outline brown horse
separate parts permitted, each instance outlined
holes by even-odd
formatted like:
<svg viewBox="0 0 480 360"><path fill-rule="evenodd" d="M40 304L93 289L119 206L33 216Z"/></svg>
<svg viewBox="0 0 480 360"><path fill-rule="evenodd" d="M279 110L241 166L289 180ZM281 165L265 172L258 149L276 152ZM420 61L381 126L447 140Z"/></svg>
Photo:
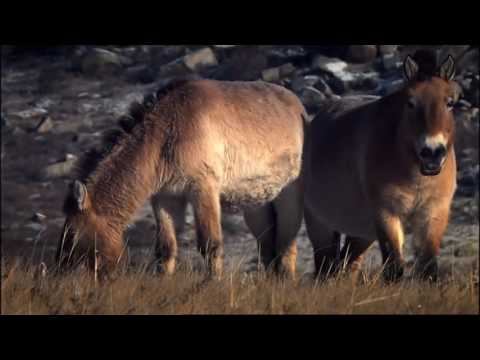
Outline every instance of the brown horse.
<svg viewBox="0 0 480 360"><path fill-rule="evenodd" d="M208 270L213 275L221 275L224 255L220 218L222 205L239 207L244 210L247 223L259 242L263 262L267 267L273 265L278 272L294 276L296 257L295 237L302 219L302 198L297 185L301 167L305 112L303 105L293 93L283 87L262 82L226 82L207 80L182 80L174 83L132 107L129 116L122 120L123 131L110 135L107 148L100 154L93 152L81 162L79 179L73 183L65 201L66 222L58 248L57 259L61 266L68 265L85 255L90 266L109 272L121 260L124 247L122 239L123 231L136 211L151 197L157 224L157 256L164 271L171 274L174 270L177 251L175 226L181 226L181 222L175 220L175 213L183 213L186 201L191 202L195 214L198 249L205 258ZM263 247L263 238L268 240Z"/></svg>
<svg viewBox="0 0 480 360"><path fill-rule="evenodd" d="M338 266L338 258L349 258L348 264L355 268L360 264L362 255L375 239L379 240L385 267L384 277L389 280L398 279L403 273L404 266L403 247L405 222L411 221L417 252L417 270L424 275L435 279L437 271L436 255L439 251L441 239L448 223L449 211L456 185L456 165L453 145L454 133L454 122L452 111L455 88L451 85L454 74L454 60L450 57L434 72L416 63L411 57L407 57L404 64L407 83L403 89L376 101L372 101L336 116L326 117L321 113L313 120L307 132L305 162L305 217L308 234L313 246L316 272L323 275ZM338 233L348 234L347 245L339 254Z"/></svg>

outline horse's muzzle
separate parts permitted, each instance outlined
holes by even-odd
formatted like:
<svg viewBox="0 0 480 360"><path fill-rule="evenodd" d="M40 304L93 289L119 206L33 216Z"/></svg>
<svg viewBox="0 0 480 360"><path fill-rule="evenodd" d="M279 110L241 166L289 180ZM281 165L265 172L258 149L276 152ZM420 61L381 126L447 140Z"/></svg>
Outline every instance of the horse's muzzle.
<svg viewBox="0 0 480 360"><path fill-rule="evenodd" d="M420 167L420 171L422 175L427 176L435 176L439 174L441 172L442 166L441 164L431 163L421 163Z"/></svg>
<svg viewBox="0 0 480 360"><path fill-rule="evenodd" d="M418 155L420 162L420 170L423 176L433 176L438 175L441 171L444 162L446 158L447 150L444 145L440 145L434 149L426 146L421 149Z"/></svg>

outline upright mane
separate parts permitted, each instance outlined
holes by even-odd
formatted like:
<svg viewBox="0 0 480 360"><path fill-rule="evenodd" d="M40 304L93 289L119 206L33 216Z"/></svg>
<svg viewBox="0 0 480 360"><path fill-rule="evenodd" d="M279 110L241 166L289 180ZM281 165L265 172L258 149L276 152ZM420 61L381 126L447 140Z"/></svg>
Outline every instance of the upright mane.
<svg viewBox="0 0 480 360"><path fill-rule="evenodd" d="M75 179L85 183L89 180L101 162L107 158L113 151L113 150L126 143L130 137L134 136L134 131L144 125L144 121L147 115L153 111L160 100L173 90L181 86L187 82L198 78L185 77L175 79L162 86L152 93L144 96L143 101L139 102L134 102L130 105L126 114L118 118L116 122L117 126L103 133L101 144L99 147L94 147L86 151L80 158L75 165L74 174ZM64 205L64 212L69 213L71 209L75 208L71 190L66 199Z"/></svg>

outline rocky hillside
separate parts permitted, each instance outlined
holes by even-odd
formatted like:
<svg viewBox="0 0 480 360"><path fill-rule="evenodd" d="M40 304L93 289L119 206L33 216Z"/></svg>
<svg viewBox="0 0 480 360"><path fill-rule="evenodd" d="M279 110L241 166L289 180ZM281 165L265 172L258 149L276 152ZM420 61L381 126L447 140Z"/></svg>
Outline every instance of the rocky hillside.
<svg viewBox="0 0 480 360"><path fill-rule="evenodd" d="M2 248L4 255L27 254L33 258L49 258L62 226L61 204L72 167L78 156L100 140L102 131L113 126L117 117L125 112L130 103L178 76L191 75L224 80L263 80L283 85L292 90L302 99L310 115L314 116L323 100L355 94L387 95L403 84L402 59L422 46L380 45L305 46L245 46L223 45L167 46L112 46L77 46L46 48L2 46L1 86L2 184ZM455 205L454 217L468 239L478 235L478 198L479 176L478 142L479 122L479 49L469 45L434 46L440 61L450 53L457 59L457 79L463 94L455 110L457 121L457 140L456 149L459 159L459 185ZM246 256L248 261L255 262L255 244L239 216L226 216L224 222L228 255ZM127 235L133 247L145 251L151 248L153 219L146 206ZM194 253L192 219L189 213L187 220L188 228L182 241L185 249ZM305 265L311 261L309 244L302 231L301 255Z"/></svg>

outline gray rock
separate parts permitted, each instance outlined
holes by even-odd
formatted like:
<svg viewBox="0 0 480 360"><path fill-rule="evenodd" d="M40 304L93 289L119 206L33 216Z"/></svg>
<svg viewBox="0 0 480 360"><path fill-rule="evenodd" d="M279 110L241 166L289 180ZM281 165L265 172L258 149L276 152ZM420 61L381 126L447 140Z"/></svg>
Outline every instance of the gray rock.
<svg viewBox="0 0 480 360"><path fill-rule="evenodd" d="M365 63L373 61L377 55L377 49L376 45L350 45L347 51L346 59L351 62L358 63Z"/></svg>
<svg viewBox="0 0 480 360"><path fill-rule="evenodd" d="M122 68L124 64L121 57L117 54L111 51L99 48L93 48L86 52L81 61L81 70L86 74L92 76L102 77L111 75L118 74Z"/></svg>
<svg viewBox="0 0 480 360"><path fill-rule="evenodd" d="M12 129L11 134L13 135L17 135L15 136L22 135L27 134L25 133L27 132L20 127L16 126Z"/></svg>
<svg viewBox="0 0 480 360"><path fill-rule="evenodd" d="M47 216L39 212L36 212L31 218L30 220L37 223L41 223L45 221L47 217Z"/></svg>
<svg viewBox="0 0 480 360"><path fill-rule="evenodd" d="M42 169L39 174L39 178L42 180L47 180L52 179L69 176L74 169L77 159L76 158L64 161L50 165Z"/></svg>
<svg viewBox="0 0 480 360"><path fill-rule="evenodd" d="M262 71L262 78L264 81L273 82L278 82L285 77L291 74L295 71L295 67L291 63L287 63L277 67L266 69Z"/></svg>
<svg viewBox="0 0 480 360"><path fill-rule="evenodd" d="M333 91L332 90L328 84L327 84L321 77L319 81L315 83L314 87L323 93L328 97L330 97L334 95Z"/></svg>
<svg viewBox="0 0 480 360"><path fill-rule="evenodd" d="M329 77L328 84L334 93L341 95L345 94L350 88L348 82L339 77L335 76Z"/></svg>
<svg viewBox="0 0 480 360"><path fill-rule="evenodd" d="M52 121L50 117L49 116L45 116L47 117L42 118L35 128L34 131L38 133L45 133L50 131L53 127L54 126Z"/></svg>
<svg viewBox="0 0 480 360"><path fill-rule="evenodd" d="M10 114L10 116L17 117L24 120L27 119L32 119L41 117L45 116L49 113L46 109L40 108L31 108L33 109L29 109L14 113Z"/></svg>
<svg viewBox="0 0 480 360"><path fill-rule="evenodd" d="M146 52L147 50L150 56L150 65L155 66L163 65L165 64L181 58L185 55L186 50L186 46L171 45L173 46L150 46L146 47Z"/></svg>
<svg viewBox="0 0 480 360"><path fill-rule="evenodd" d="M377 90L377 95L384 96L388 95L396 91L401 89L404 84L404 80L402 79L394 79L396 80L391 80L381 81L380 84L378 92Z"/></svg>
<svg viewBox="0 0 480 360"><path fill-rule="evenodd" d="M45 227L46 226L38 223L30 223L24 226L27 227L25 228L31 229L38 232L44 230Z"/></svg>
<svg viewBox="0 0 480 360"><path fill-rule="evenodd" d="M345 71L348 66L347 63L337 58L333 58L321 55L318 55L313 58L311 66L313 69L317 69L334 74L340 73Z"/></svg>
<svg viewBox="0 0 480 360"><path fill-rule="evenodd" d="M256 46L240 46L235 48L234 48L229 56L215 71L212 75L212 78L219 80L237 80L250 81L260 79L262 70L268 67L268 59L264 51Z"/></svg>
<svg viewBox="0 0 480 360"><path fill-rule="evenodd" d="M472 104L466 100L464 99L462 99L458 101L456 105L457 106L465 110L467 110L471 108L472 106Z"/></svg>
<svg viewBox="0 0 480 360"><path fill-rule="evenodd" d="M311 86L310 86L303 88L300 92L299 96L307 110L308 111L315 111L326 98L324 94L317 89Z"/></svg>
<svg viewBox="0 0 480 360"><path fill-rule="evenodd" d="M389 53L381 56L381 61L382 69L386 71L391 71L398 68L402 64L400 59L398 55L398 53Z"/></svg>
<svg viewBox="0 0 480 360"><path fill-rule="evenodd" d="M127 69L125 73L128 80L132 82L137 83L146 84L154 82L156 78L156 73L150 66L144 65L137 65L139 66L134 66Z"/></svg>
<svg viewBox="0 0 480 360"><path fill-rule="evenodd" d="M218 65L218 62L214 53L211 48L202 48L204 49L197 50L188 54L183 57L183 62L186 67L190 70L196 72L201 72L201 71Z"/></svg>
<svg viewBox="0 0 480 360"><path fill-rule="evenodd" d="M398 45L378 45L378 52L382 55L387 55L396 53L398 48Z"/></svg>
<svg viewBox="0 0 480 360"><path fill-rule="evenodd" d="M310 86L314 86L319 90L321 91L322 90L315 86L319 81L321 81L321 77L320 76L312 75L307 75L305 76L297 76L293 77L291 81L290 86L293 91L297 93L299 92L304 88Z"/></svg>

